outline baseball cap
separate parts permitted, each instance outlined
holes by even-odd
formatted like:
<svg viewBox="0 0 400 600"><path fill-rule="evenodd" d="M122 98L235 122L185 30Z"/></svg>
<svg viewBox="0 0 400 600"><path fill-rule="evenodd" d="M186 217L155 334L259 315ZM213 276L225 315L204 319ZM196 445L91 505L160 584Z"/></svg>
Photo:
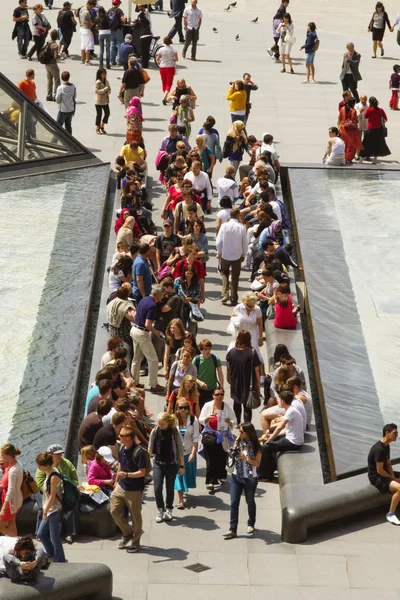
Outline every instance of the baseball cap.
<svg viewBox="0 0 400 600"><path fill-rule="evenodd" d="M118 5L121 4L121 0L112 0L112 4L114 5Z"/></svg>
<svg viewBox="0 0 400 600"><path fill-rule="evenodd" d="M71 7L72 5L72 3L67 1L63 3L63 7L66 8Z"/></svg>
<svg viewBox="0 0 400 600"><path fill-rule="evenodd" d="M97 452L109 463L115 462L114 461L114 460L111 449L107 446L103 446L99 448Z"/></svg>
<svg viewBox="0 0 400 600"><path fill-rule="evenodd" d="M47 448L47 452L53 454L63 454L64 452L63 448L62 447L60 444L52 444Z"/></svg>
<svg viewBox="0 0 400 600"><path fill-rule="evenodd" d="M132 35L130 34L126 34L124 40L127 41L132 41Z"/></svg>

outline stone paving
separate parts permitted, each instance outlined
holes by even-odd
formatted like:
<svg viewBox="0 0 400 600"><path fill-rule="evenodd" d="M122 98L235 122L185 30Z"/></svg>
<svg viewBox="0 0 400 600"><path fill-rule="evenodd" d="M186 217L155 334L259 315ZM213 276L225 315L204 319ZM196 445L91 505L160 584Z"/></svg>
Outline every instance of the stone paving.
<svg viewBox="0 0 400 600"><path fill-rule="evenodd" d="M152 486L145 498L143 547L140 553L131 556L117 549L117 540L80 539L72 546L66 546L67 558L72 562L104 562L112 568L114 575L114 596L121 600L154 600L162 596L165 600L214 599L223 597L241 600L263 594L285 599L392 600L400 598L397 580L398 572L399 530L385 523L382 513L338 525L311 535L307 543L298 546L281 543L279 488L277 484L260 484L257 499L257 533L250 539L245 533L245 504L241 507L239 533L237 540L223 541L222 534L228 528L229 510L228 485L211 497L204 487L204 463L200 459L197 491L190 499L190 507L169 524L155 524L155 507ZM359 0L343 7L336 0L310 0L306 3L291 0L290 10L295 24L296 49L304 42L306 23L316 21L322 44L316 58L317 85L301 85L305 55L293 50L296 75L281 74L279 65L274 64L264 49L271 44L271 18L279 2L238 1L237 8L224 13L225 3L204 0L199 4L204 13L197 63L181 59L178 73L190 82L198 96L194 132L208 114L214 114L222 138L230 125L226 96L229 81L240 77L244 71L250 71L260 90L253 94L249 131L258 135L270 130L275 136L282 162L320 163L326 143L328 127L335 123L342 90L338 80L345 43L352 40L362 55L360 92L376 95L386 110L389 99L388 81L394 61L398 63L400 52L394 34L386 33L386 58L372 61L370 35L366 31L374 3L366 5ZM96 67L82 67L78 55L80 37L76 34L72 46L74 57L64 63L78 89L77 112L73 122L74 135L103 160L112 162L122 146L125 136L123 109L116 97L121 72L115 68L108 74L112 87L111 117L107 136L95 135L94 83ZM26 68L35 67L38 95L43 100L46 94L45 67L35 62L18 60L15 44L11 42L13 0L2 0L3 18L0 24L0 70L15 83L22 79ZM224 358L229 339L226 330L230 309L220 305L220 282L214 258L208 264L206 318L199 337L211 337L215 352ZM155 179L154 159L160 139L164 136L170 113L160 102L162 96L158 71L152 68L143 104L145 120L144 134L149 155L149 173ZM388 160L397 162L400 155L399 113L389 113L389 141L393 154ZM166 14L152 13L154 34L164 36L171 26ZM158 222L163 195L158 185L154 183L153 194ZM184 568L198 561L211 569L198 574ZM212 254L214 249L214 219L207 218ZM163 400L150 397L149 406L156 413L162 408ZM398 8L394 0L385 3L392 21ZM57 10L45 12L51 23L55 26ZM56 105L46 102L46 108L55 117ZM241 292L248 286L245 273L240 280ZM218 165L214 175L219 176L224 167ZM256 16L260 16L257 25L249 22ZM61 8L62 0L56 0L56 8ZM107 9L112 2L105 0L103 4ZM123 0L123 8L127 13L127 0ZM234 41L239 32L241 41Z"/></svg>

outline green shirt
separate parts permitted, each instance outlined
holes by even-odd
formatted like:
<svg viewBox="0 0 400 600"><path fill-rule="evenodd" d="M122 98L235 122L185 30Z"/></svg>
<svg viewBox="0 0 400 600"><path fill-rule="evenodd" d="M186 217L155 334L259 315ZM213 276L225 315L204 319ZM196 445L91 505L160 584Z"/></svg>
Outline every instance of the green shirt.
<svg viewBox="0 0 400 600"><path fill-rule="evenodd" d="M72 463L67 459L63 457L60 463L57 467L61 474L66 477L76 486L78 486L79 482L77 474L76 469ZM41 492L43 492L43 488L46 477L46 473L41 471L38 468L35 475L35 480Z"/></svg>
<svg viewBox="0 0 400 600"><path fill-rule="evenodd" d="M218 383L217 378L217 368L222 367L221 360L215 356L215 361L212 354L207 359L201 354L194 358L192 362L197 368L197 379L206 383L207 385L207 390L214 390L217 386Z"/></svg>

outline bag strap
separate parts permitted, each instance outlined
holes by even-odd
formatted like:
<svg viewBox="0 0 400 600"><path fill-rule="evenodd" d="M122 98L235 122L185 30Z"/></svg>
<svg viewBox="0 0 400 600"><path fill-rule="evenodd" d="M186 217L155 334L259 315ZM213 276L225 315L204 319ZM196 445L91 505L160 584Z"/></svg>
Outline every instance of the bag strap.
<svg viewBox="0 0 400 600"><path fill-rule="evenodd" d="M255 351L253 347L252 349L251 360L251 367L250 384L249 391L253 391L254 385L254 375L253 368Z"/></svg>

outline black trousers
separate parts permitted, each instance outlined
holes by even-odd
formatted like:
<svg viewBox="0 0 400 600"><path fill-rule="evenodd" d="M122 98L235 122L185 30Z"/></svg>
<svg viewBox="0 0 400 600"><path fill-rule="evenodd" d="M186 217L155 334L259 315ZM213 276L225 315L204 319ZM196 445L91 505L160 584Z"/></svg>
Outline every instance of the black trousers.
<svg viewBox="0 0 400 600"><path fill-rule="evenodd" d="M108 104L104 105L95 105L96 111L96 127L100 127L101 123L107 124L110 114L110 109ZM104 110L104 116L102 119L102 113Z"/></svg>
<svg viewBox="0 0 400 600"><path fill-rule="evenodd" d="M246 405L234 401L234 403L233 407L234 411L238 424L243 423L241 422L251 423L252 417L252 409L248 408ZM243 421L241 417L242 413L242 406L243 408Z"/></svg>
<svg viewBox="0 0 400 600"><path fill-rule="evenodd" d="M187 29L186 32L185 42L183 50L183 54L187 55L186 54L186 53L190 45L192 45L191 54L191 59L196 58L197 45L199 38L199 29Z"/></svg>
<svg viewBox="0 0 400 600"><path fill-rule="evenodd" d="M342 85L343 91L351 90L353 97L357 100L355 101L359 102L359 95L357 89L357 85L358 83L354 78L352 74L345 74L344 78L342 81Z"/></svg>
<svg viewBox="0 0 400 600"><path fill-rule="evenodd" d="M175 23L171 29L168 35L169 36L171 40L178 32L180 42L184 42L185 40L183 33L182 26L182 13L179 17L175 17Z"/></svg>
<svg viewBox="0 0 400 600"><path fill-rule="evenodd" d="M27 55L30 59L36 51L37 56L45 44L46 36L33 36L34 41L34 45L30 48L29 52Z"/></svg>
<svg viewBox="0 0 400 600"><path fill-rule="evenodd" d="M73 30L71 29L63 29L61 31L64 42L63 47L63 51L68 53L68 49L71 43L73 35Z"/></svg>
<svg viewBox="0 0 400 600"><path fill-rule="evenodd" d="M141 52L142 64L143 68L147 69L149 64L150 52L150 48L152 41L152 36L145 36L147 37L142 37L140 38L141 48Z"/></svg>
<svg viewBox="0 0 400 600"><path fill-rule="evenodd" d="M291 451L299 451L302 445L296 445L292 443L284 437L281 437L269 443L265 443L262 447L262 456L258 472L259 478L264 479L271 480L276 469L277 462L276 459L276 454Z"/></svg>

